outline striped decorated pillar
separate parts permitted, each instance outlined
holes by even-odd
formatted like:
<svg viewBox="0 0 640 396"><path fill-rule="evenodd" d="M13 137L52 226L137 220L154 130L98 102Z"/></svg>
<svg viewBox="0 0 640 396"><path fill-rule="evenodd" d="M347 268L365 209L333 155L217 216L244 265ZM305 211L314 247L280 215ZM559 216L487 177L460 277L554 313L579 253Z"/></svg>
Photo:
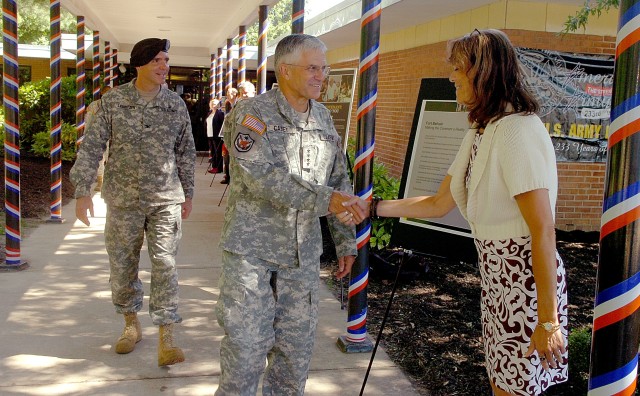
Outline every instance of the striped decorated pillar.
<svg viewBox="0 0 640 396"><path fill-rule="evenodd" d="M83 16L77 16L77 43L76 66L76 132L77 130L76 144L79 145L82 141L84 136L85 122L85 96L86 92L85 85L85 81L86 77L85 72L85 52L84 48L85 34L85 22Z"/></svg>
<svg viewBox="0 0 640 396"><path fill-rule="evenodd" d="M233 51L232 53L233 45L233 39L229 38L227 40L227 44L226 48L227 52L226 65L226 75L225 94L233 85Z"/></svg>
<svg viewBox="0 0 640 396"><path fill-rule="evenodd" d="M51 161L50 173L51 177L50 192L51 201L50 208L50 216L49 222L61 223L64 222L61 215L62 200L61 195L62 180L61 176L61 155L62 151L61 134L61 75L60 71L61 51L60 10L60 0L50 0L50 74L51 78L50 83L50 117L51 127L50 131L51 141L50 157Z"/></svg>
<svg viewBox="0 0 640 396"><path fill-rule="evenodd" d="M375 119L376 115L379 49L381 6L381 0L362 0L362 7L359 72L357 121L356 154L354 169L354 190L359 197L368 200L372 200L373 186L373 166L375 139ZM366 335L367 301L367 291L369 267L369 243L371 231L371 220L368 218L356 227L357 236L358 256L351 270L348 297L348 321L346 337L340 338L338 344L344 352L367 352L372 350L372 345Z"/></svg>
<svg viewBox="0 0 640 396"><path fill-rule="evenodd" d="M246 54L245 56L246 50L246 26L239 26L239 39L238 62L238 82L244 82L246 78Z"/></svg>
<svg viewBox="0 0 640 396"><path fill-rule="evenodd" d="M111 61L112 65L111 67L112 73L111 79L113 87L118 86L119 69L118 68L118 50L114 48L112 51Z"/></svg>
<svg viewBox="0 0 640 396"><path fill-rule="evenodd" d="M259 8L259 31L258 35L257 76L257 93L262 94L266 92L267 68L267 57L266 53L267 47L267 35L269 27L268 14L268 6L262 4Z"/></svg>
<svg viewBox="0 0 640 396"><path fill-rule="evenodd" d="M223 91L223 50L222 46L217 48L216 71L216 98L221 99L224 94Z"/></svg>
<svg viewBox="0 0 640 396"><path fill-rule="evenodd" d="M104 54L104 86L110 86L111 84L112 69L111 68L111 52L110 41L105 41Z"/></svg>
<svg viewBox="0 0 640 396"><path fill-rule="evenodd" d="M588 396L610 395L634 395L638 367L638 352L640 325L640 241L640 72L638 57L640 50L640 1L624 1L620 1L620 13L616 49L610 132L608 143L607 166L601 227L592 341L589 387Z"/></svg>
<svg viewBox="0 0 640 396"><path fill-rule="evenodd" d="M0 263L0 271L14 271L28 269L28 263L21 261L21 222L20 199L20 141L19 118L19 73L17 29L18 25L17 14L18 8L16 0L3 0L3 97L5 138L4 136L5 193L5 245L6 258L4 263Z"/></svg>
<svg viewBox="0 0 640 396"><path fill-rule="evenodd" d="M293 0L292 3L292 30L291 30L293 34L298 33L304 33L304 14L305 0Z"/></svg>
<svg viewBox="0 0 640 396"><path fill-rule="evenodd" d="M216 84L215 77L216 77L215 72L216 74L216 56L213 52L211 55L210 53L210 68L209 73L210 71L209 82L209 87L210 99L214 99L216 96L215 88Z"/></svg>
<svg viewBox="0 0 640 396"><path fill-rule="evenodd" d="M93 74L92 79L92 97L94 101L100 99L101 88L100 85L100 46L99 31L95 30L93 32L93 45L92 70Z"/></svg>

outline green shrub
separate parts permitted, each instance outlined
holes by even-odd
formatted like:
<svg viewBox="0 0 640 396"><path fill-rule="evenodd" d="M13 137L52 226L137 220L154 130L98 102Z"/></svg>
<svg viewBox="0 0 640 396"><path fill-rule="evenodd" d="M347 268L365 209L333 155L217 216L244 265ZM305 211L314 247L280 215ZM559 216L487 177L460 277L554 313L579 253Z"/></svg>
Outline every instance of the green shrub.
<svg viewBox="0 0 640 396"><path fill-rule="evenodd" d="M571 331L568 338L569 350L569 360L568 365L569 375L573 384L573 389L581 394L586 394L588 389L588 381L590 365L590 354L592 330L590 326L585 326Z"/></svg>
<svg viewBox="0 0 640 396"><path fill-rule="evenodd" d="M20 111L20 120L21 148L29 150L35 142L35 135L42 132L51 133L47 126L50 121L50 78L46 78L38 81L25 83L19 89ZM63 123L74 125L76 121L76 92L75 81L76 75L63 77L61 81L61 116ZM85 104L90 103L92 97L89 89L86 89ZM36 151L41 152L43 147L39 147ZM42 139L41 135L38 139Z"/></svg>
<svg viewBox="0 0 640 396"><path fill-rule="evenodd" d="M373 172L373 196L379 197L386 200L393 199L397 199L400 185L400 180L389 175L388 169L385 165L374 161ZM372 229L370 239L370 247L374 250L383 250L389 245L394 222L394 218L381 218L372 220ZM355 152L355 141L351 137L348 142L347 154L351 164L354 164Z"/></svg>
<svg viewBox="0 0 640 396"><path fill-rule="evenodd" d="M61 135L62 151L61 156L63 161L71 161L75 159L76 153L76 138L77 134L75 126L67 123L63 121L61 129ZM51 143L50 134L48 131L42 131L35 134L33 140L31 147L31 152L40 157L50 158ZM47 123L47 128L49 128L50 122Z"/></svg>

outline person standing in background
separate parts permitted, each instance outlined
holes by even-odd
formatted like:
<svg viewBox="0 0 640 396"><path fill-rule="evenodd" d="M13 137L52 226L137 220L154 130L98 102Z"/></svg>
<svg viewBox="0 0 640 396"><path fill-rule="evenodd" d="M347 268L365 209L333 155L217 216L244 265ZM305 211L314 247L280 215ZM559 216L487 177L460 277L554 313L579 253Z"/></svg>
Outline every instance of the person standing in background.
<svg viewBox="0 0 640 396"><path fill-rule="evenodd" d="M229 114L232 110L237 100L238 92L239 91L235 88L232 87L227 90L226 94L226 98L224 108L225 115ZM224 171L225 175L219 184L228 184L230 180L229 165L229 160L228 149L223 139L222 148L222 152Z"/></svg>
<svg viewBox="0 0 640 396"><path fill-rule="evenodd" d="M210 173L219 173L222 169L223 165L221 145L222 145L222 140L219 136L224 120L225 115L220 106L220 100L214 98L209 102L210 112L205 121L206 127L209 150L209 160L211 165L208 171Z"/></svg>
<svg viewBox="0 0 640 396"><path fill-rule="evenodd" d="M113 302L116 312L124 316L125 327L114 348L117 354L131 353L143 336L137 314L143 306L143 286L138 276L140 253L145 235L151 263L151 291L149 301L149 312L154 325L159 326L159 334L157 364L162 367L184 361L185 357L181 349L173 345L173 324L183 321L178 312L178 277L175 260L182 233L181 228L182 220L190 216L194 191L195 148L188 111L185 103L177 94L162 86L169 71L169 41L165 39L149 38L136 43L131 52L131 65L136 68L137 76L132 82L116 87L101 99L101 105L89 124L70 177L76 189L76 217L89 226L88 212L93 217L93 205L90 189L95 179L98 165L109 142L110 156L106 166L102 195L107 207L105 241L110 263L110 280Z"/></svg>

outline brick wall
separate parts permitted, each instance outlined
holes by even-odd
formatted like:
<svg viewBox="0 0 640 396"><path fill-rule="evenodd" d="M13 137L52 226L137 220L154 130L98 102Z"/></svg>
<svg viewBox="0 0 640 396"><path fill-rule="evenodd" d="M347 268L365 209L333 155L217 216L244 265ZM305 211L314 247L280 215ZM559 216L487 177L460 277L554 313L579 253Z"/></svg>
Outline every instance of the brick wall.
<svg viewBox="0 0 640 396"><path fill-rule="evenodd" d="M446 44L443 42L400 51L381 54L379 63L378 104L376 111L376 159L388 166L392 175L397 177L401 176L421 81L424 78L448 78L450 70L444 59ZM599 231L606 169L605 163L590 163L568 162L558 164L559 190L556 226L562 230ZM569 35L559 36L555 33L506 29L507 33L515 46L571 52L597 54L613 54L615 49L615 37L590 35ZM356 120L357 96L354 101L350 128L350 136L355 136L357 128ZM357 68L357 60L333 64L332 68Z"/></svg>

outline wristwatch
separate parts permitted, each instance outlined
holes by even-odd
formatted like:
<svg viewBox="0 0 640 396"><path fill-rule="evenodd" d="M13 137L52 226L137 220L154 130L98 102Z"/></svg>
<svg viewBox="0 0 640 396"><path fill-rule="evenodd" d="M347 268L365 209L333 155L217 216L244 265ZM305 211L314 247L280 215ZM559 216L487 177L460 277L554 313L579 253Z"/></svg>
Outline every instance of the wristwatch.
<svg viewBox="0 0 640 396"><path fill-rule="evenodd" d="M558 324L553 323L555 322L542 322L544 323L539 323L538 326L543 328L546 332L551 333L555 333L561 326Z"/></svg>

